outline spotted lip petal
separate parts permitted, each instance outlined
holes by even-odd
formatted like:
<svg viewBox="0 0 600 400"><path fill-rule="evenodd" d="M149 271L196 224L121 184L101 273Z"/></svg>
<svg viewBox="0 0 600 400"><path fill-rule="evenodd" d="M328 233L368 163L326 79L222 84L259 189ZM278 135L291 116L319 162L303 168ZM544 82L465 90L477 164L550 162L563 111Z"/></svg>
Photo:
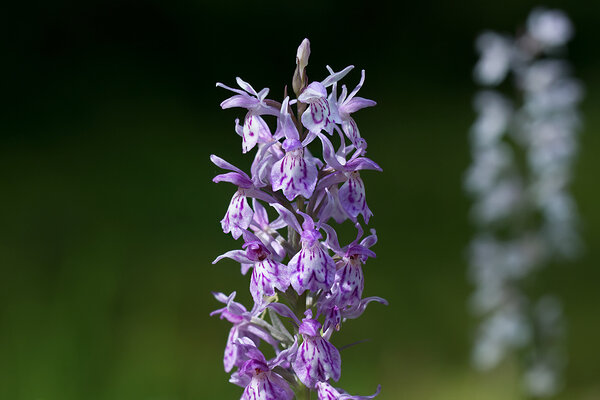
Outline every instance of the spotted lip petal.
<svg viewBox="0 0 600 400"><path fill-rule="evenodd" d="M236 340L235 344L240 354L240 358L246 360L240 368L238 372L231 377L235 384L246 385L241 400L292 400L294 396L288 382L279 375L271 370L282 361L277 357L271 362L267 362L263 354L256 346L254 342L245 338L241 338ZM280 357L287 357L290 351L295 352L296 348L296 343L289 350L280 352ZM243 378L238 375L247 376Z"/></svg>
<svg viewBox="0 0 600 400"><path fill-rule="evenodd" d="M294 393L287 382L280 376L270 371L255 375L246 387L242 395L241 400L292 400L294 397Z"/></svg>
<svg viewBox="0 0 600 400"><path fill-rule="evenodd" d="M311 101L307 110L303 114L301 118L302 123L310 132L317 133L324 130L330 133L332 132L336 123L342 123L335 103L329 101L325 96L321 98L317 98Z"/></svg>
<svg viewBox="0 0 600 400"><path fill-rule="evenodd" d="M318 382L325 381L332 379L336 381L339 380L341 373L341 360L339 352L335 347L321 336L309 336L305 335L303 343L299 347L296 357L292 363L292 368L302 383L311 389L315 389Z"/></svg>
<svg viewBox="0 0 600 400"><path fill-rule="evenodd" d="M249 227L251 222L252 222L253 212L248 203L245 195L241 192L237 191L232 198L225 216L221 221L222 228L224 233L231 233L234 239L238 239L242 235L243 231Z"/></svg>
<svg viewBox="0 0 600 400"><path fill-rule="evenodd" d="M316 292L321 289L325 291L329 290L334 283L335 275L335 265L332 259L319 242L316 242L313 246L300 250L292 259L288 264L290 269L291 276L290 281L292 286L297 293L300 294L307 290L312 292Z"/></svg>
<svg viewBox="0 0 600 400"><path fill-rule="evenodd" d="M284 157L273 165L271 172L271 180L273 192L282 189L285 196L288 200L292 201L296 196L300 195L306 198L310 198L315 188L317 180L317 169L315 165L304 157L304 149L300 148L287 153Z"/></svg>
<svg viewBox="0 0 600 400"><path fill-rule="evenodd" d="M338 192L339 200L345 212L354 220L356 219L359 214L362 214L366 224L372 215L372 214L366 203L366 197L364 184L358 172L356 172L351 173L349 179L340 188Z"/></svg>
<svg viewBox="0 0 600 400"><path fill-rule="evenodd" d="M253 115L252 113L248 113L245 118L242 130L242 144L243 154L249 151L260 141L264 143L271 140L271 135L270 130L263 118L258 115Z"/></svg>
<svg viewBox="0 0 600 400"><path fill-rule="evenodd" d="M255 263L254 266L250 284L250 291L255 302L258 303L263 303L263 296L273 296L275 293L275 289L285 292L289 286L289 278L288 267L269 258L268 258L260 262Z"/></svg>
<svg viewBox="0 0 600 400"><path fill-rule="evenodd" d="M336 272L336 280L332 291L336 299L336 303L340 307L359 303L364 289L364 275L362 269L361 262L356 260L345 260L343 267Z"/></svg>

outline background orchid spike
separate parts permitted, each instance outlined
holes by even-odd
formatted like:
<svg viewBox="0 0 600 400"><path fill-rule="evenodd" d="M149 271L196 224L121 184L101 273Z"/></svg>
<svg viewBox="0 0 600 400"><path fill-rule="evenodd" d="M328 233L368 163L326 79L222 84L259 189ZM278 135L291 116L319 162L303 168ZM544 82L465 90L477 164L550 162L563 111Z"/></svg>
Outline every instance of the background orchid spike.
<svg viewBox="0 0 600 400"><path fill-rule="evenodd" d="M572 23L562 11L537 8L527 18L526 28L515 37L485 31L477 40L476 47L481 56L474 70L475 81L486 87L475 98L475 106L478 116L470 131L473 162L465 177L465 187L474 199L472 215L477 232L470 245L470 276L476 287L471 302L472 308L481 320L473 350L473 364L480 369L492 369L511 351L518 352L522 357L524 387L532 397L552 397L562 386L562 370L566 362L563 349L564 325L560 303L554 296L544 295L536 299L524 290L524 282L537 271L550 263L575 257L580 247L575 203L569 191L573 162L578 152L577 133L581 125L577 108L583 93L581 84L570 75L567 61L556 56L573 35ZM502 86L509 78L516 83L516 97L507 97Z"/></svg>
<svg viewBox="0 0 600 400"><path fill-rule="evenodd" d="M250 175L220 157L212 155L211 160L215 165L230 172L217 175L212 181L232 183L236 189L222 223L223 233L231 233L235 240L243 236L242 246L216 257L213 264L227 257L240 265L242 275L252 269L249 286L254 305L251 311L234 301L235 291L229 296L215 292L215 298L227 306L212 313L232 323L223 361L226 373L234 370L229 381L244 388L241 399L274 399L309 398L312 391L322 400L341 399L373 399L381 390L369 396L354 396L330 385L329 380L337 381L341 375L341 356L334 342L344 320L358 318L372 301L387 305L387 301L379 297L363 297L364 283L363 268L375 254L370 248L378 241L373 228L370 235L362 238L372 212L366 205L364 184L358 171L382 170L375 162L365 157L367 143L360 135L353 113L377 103L355 96L364 83L365 73L363 69L359 83L349 95L345 84L338 100L336 92L338 83L352 70L353 65L336 72L328 66L329 74L321 81L308 82L307 72L310 44L306 38L297 50L293 87L297 99L283 98L280 102L268 99L268 88L257 92L249 83L237 78L239 89L217 84L235 94L221 103L222 108L240 107L247 110L243 125L236 120L235 131L242 139L242 153L248 153L256 149ZM340 224L347 220L352 220L358 233L352 242L340 245L335 223ZM275 357L268 361L260 349L260 345L274 348ZM338 150L324 132L341 136ZM322 159L313 156L308 146L322 147ZM267 209L272 208L279 216L271 221ZM357 219L358 214L363 214L365 228ZM352 143L346 146L345 135Z"/></svg>

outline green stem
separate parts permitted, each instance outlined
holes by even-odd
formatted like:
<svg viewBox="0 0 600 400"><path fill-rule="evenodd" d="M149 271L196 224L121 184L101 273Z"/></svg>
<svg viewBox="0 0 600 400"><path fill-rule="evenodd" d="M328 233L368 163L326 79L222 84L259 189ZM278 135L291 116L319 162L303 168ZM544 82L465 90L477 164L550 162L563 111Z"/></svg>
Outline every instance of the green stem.
<svg viewBox="0 0 600 400"><path fill-rule="evenodd" d="M302 394L303 395L303 399L308 400L312 399L311 398L311 390L307 387L305 387L305 389Z"/></svg>

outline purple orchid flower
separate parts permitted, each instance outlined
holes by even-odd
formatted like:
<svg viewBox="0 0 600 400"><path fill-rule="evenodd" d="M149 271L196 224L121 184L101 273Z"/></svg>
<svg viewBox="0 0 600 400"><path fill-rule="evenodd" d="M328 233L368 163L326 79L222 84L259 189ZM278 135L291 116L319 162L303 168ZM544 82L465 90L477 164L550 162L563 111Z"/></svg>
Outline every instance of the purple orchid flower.
<svg viewBox="0 0 600 400"><path fill-rule="evenodd" d="M304 217L304 221L301 229L296 219L291 212L283 207L279 206L278 211L289 221L291 227L297 231L301 236L302 249L292 258L288 264L290 273L290 281L292 286L297 293L301 294L306 290L313 292L320 290L328 291L334 283L335 275L335 264L333 260L319 240L322 236L316 227L313 220L309 215L299 212Z"/></svg>
<svg viewBox="0 0 600 400"><path fill-rule="evenodd" d="M274 368L288 362L289 359L294 356L298 347L296 342L289 348L280 352L273 360L267 361L263 354L256 346L253 341L243 338L239 338L235 344L241 353L246 360L237 372L232 375L231 382L245 388L240 400L290 400L294 398L294 393L290 387L289 383L280 375L273 371Z"/></svg>
<svg viewBox="0 0 600 400"><path fill-rule="evenodd" d="M221 221L222 228L224 233L231 233L234 239L238 239L242 234L243 230L247 229L252 221L253 213L247 202L247 197L252 197L260 199L270 203L275 201L271 196L254 187L253 183L246 173L219 157L211 154L210 158L213 163L220 168L232 171L228 173L218 175L213 178L213 182L228 182L238 186L238 191L233 195L224 218Z"/></svg>
<svg viewBox="0 0 600 400"><path fill-rule="evenodd" d="M267 143L258 145L258 151L257 151L251 167L251 172L252 180L256 188L261 188L267 186L271 186L271 173L274 165L286 155L279 141L273 140Z"/></svg>
<svg viewBox="0 0 600 400"><path fill-rule="evenodd" d="M252 86L238 77L236 81L243 90L231 88L221 83L216 83L217 87L221 87L231 91L237 94L225 100L221 104L221 108L225 109L235 107L239 107L248 109L244 122L243 127L239 127L239 118L235 122L235 130L242 138L242 150L244 154L249 151L259 142L266 142L270 141L272 136L268 126L261 116L266 114L277 116L278 112L277 108L267 104L265 100L269 91L268 87L263 89L257 93Z"/></svg>
<svg viewBox="0 0 600 400"><path fill-rule="evenodd" d="M363 108L375 106L377 104L375 101L356 96L356 95L364 83L365 77L365 70L361 70L361 78L358 84L352 92L348 96L346 86L342 85L342 92L339 99L336 100L337 90L337 83L333 84L332 92L329 101L337 103L337 107L341 122L343 132L349 139L356 149L366 149L366 141L362 139L357 125L353 118L349 115ZM331 73L334 71L328 68Z"/></svg>
<svg viewBox="0 0 600 400"><path fill-rule="evenodd" d="M273 191L277 191L281 189L288 200L292 201L296 196L300 195L308 199L311 196L315 188L317 180L317 167L315 163L311 158L307 157L305 147L312 138L307 138L304 143L300 142L298 132L292 120L288 110L289 98L286 98L282 104L280 120L280 126L279 133L286 138L282 146L286 153L284 157L274 164L271 170L271 182Z"/></svg>
<svg viewBox="0 0 600 400"><path fill-rule="evenodd" d="M271 296L275 295L275 289L285 292L290 285L290 281L288 267L274 259L272 254L257 236L245 230L244 229L243 234L245 243L242 250L233 250L225 253L216 258L213 262L213 265L224 258L229 258L242 263L242 273L246 273L249 268L253 267L250 283L250 292L256 304L262 304L264 296Z"/></svg>
<svg viewBox="0 0 600 400"><path fill-rule="evenodd" d="M317 134L323 145L323 155L328 167L336 171L320 181L317 190L331 186L339 183L344 182L338 191L339 202L346 213L355 221L358 215L362 214L366 224L373 214L366 204L365 188L359 172L361 170L373 170L382 171L381 167L371 160L365 157L360 156L361 151L356 152L352 159L346 162L343 158L336 154L331 143L328 138L321 134Z"/></svg>
<svg viewBox="0 0 600 400"><path fill-rule="evenodd" d="M334 330L339 331L341 327L341 323L346 321L348 319L355 319L361 316L364 312L369 303L374 302L374 301L387 306L389 304L388 301L380 297L374 296L367 297L354 304L341 308L334 302L335 298L328 298L324 297L319 300L317 306L319 314L325 315L325 318L323 328L328 334Z"/></svg>
<svg viewBox="0 0 600 400"><path fill-rule="evenodd" d="M381 385L378 385L376 392L372 395L368 396L352 396L345 392L341 389L337 389L333 387L327 382L319 382L317 384L318 396L319 400L367 400L375 398L379 394L381 390Z"/></svg>
<svg viewBox="0 0 600 400"><path fill-rule="evenodd" d="M302 116L301 120L303 125L311 132L316 134L324 130L331 134L336 124L340 124L342 122L339 115L336 102L328 99L326 88L344 77L354 66L349 66L337 73L330 70L331 74L322 82L313 82L307 86L297 100L309 105L307 109Z"/></svg>
<svg viewBox="0 0 600 400"><path fill-rule="evenodd" d="M220 302L225 304L226 307L211 312L210 316L220 314L220 319L225 319L233 324L228 337L224 355L224 367L226 372L230 372L234 366L240 366L242 361L238 349L235 345L235 341L239 338L244 337L248 338L258 345L261 339L277 349L278 342L270 336L267 332L251 323L252 318L260 314L265 308L256 304L250 312L241 304L234 301L236 293L235 291L228 296L219 292L213 292L214 297Z"/></svg>
<svg viewBox="0 0 600 400"><path fill-rule="evenodd" d="M253 206L254 212L253 219L250 225L250 228L254 233L267 247L271 252L276 254L282 260L286 254L285 250L277 238L281 238L283 240L277 231L279 229L285 228L287 225L284 220L280 217L270 223L266 209L255 199L253 199Z"/></svg>
<svg viewBox="0 0 600 400"><path fill-rule="evenodd" d="M339 225L350 218L342 206L339 199L338 185L333 185L328 188L324 188L325 196L321 195L314 206L318 206L320 202L324 202L324 206L321 207L318 213L319 220L326 222L332 217Z"/></svg>
<svg viewBox="0 0 600 400"><path fill-rule="evenodd" d="M330 379L339 380L341 373L341 358L338 350L324 337L320 333L321 325L316 319L312 319L312 313L310 309L305 312L306 317L302 321L299 328L299 332L303 338L303 342L299 348L295 358L292 362L292 368L297 375L301 382L311 389L315 389L318 382L324 382Z"/></svg>
<svg viewBox="0 0 600 400"><path fill-rule="evenodd" d="M336 265L337 270L334 284L328 297L340 308L353 305L360 302L364 288L364 275L362 270L362 266L369 257L375 258L376 254L368 248L377 242L376 230L371 230L372 234L368 237L360 241L363 235L363 230L360 224L356 223L357 236L355 240L343 248L339 246L336 231L328 225L324 224L321 226L327 233L326 245L336 253L340 258Z"/></svg>

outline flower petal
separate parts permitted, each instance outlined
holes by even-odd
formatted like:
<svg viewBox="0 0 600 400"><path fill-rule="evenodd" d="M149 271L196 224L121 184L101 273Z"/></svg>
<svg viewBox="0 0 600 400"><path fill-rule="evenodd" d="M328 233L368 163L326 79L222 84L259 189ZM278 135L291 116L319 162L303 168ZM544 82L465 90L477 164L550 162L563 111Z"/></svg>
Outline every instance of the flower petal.
<svg viewBox="0 0 600 400"><path fill-rule="evenodd" d="M341 373L341 360L339 352L334 346L322 337L308 337L304 336L304 341L299 348L295 359L292 363L292 367L301 382L311 389L315 389L318 382L325 381L332 379L336 381L339 380Z"/></svg>
<svg viewBox="0 0 600 400"><path fill-rule="evenodd" d="M219 168L233 171L243 175L247 175L246 173L237 167L221 158L211 153L210 158L211 162L213 162Z"/></svg>
<svg viewBox="0 0 600 400"><path fill-rule="evenodd" d="M220 174L214 177L213 180L214 183L224 182L228 182L242 188L250 188L252 185L252 181L246 176L236 172L230 172L225 174Z"/></svg>
<svg viewBox="0 0 600 400"><path fill-rule="evenodd" d="M367 223L372 214L366 203L366 197L364 184L358 172L353 172L347 182L340 187L338 194L340 202L343 208L350 217L355 220L359 214L362 214L366 223Z"/></svg>
<svg viewBox="0 0 600 400"><path fill-rule="evenodd" d="M217 257L212 263L213 264L217 263L219 261L224 258L229 258L243 264L252 264L253 262L246 257L246 252L242 250L231 250Z"/></svg>
<svg viewBox="0 0 600 400"><path fill-rule="evenodd" d="M248 228L252 220L253 212L248 203L246 196L239 191L237 191L232 198L225 216L221 221L222 228L224 233L231 233L234 239L238 239L242 234L243 230Z"/></svg>
<svg viewBox="0 0 600 400"><path fill-rule="evenodd" d="M301 119L303 126L307 128L311 132L318 133L324 130L331 133L336 123L342 123L335 103L329 102L327 98L323 97L321 98L317 98L311 101L309 106L302 115Z"/></svg>
<svg viewBox="0 0 600 400"><path fill-rule="evenodd" d="M317 167L303 157L304 149L301 148L287 153L283 158L274 164L271 173L271 180L273 192L282 189L284 194L288 200L292 201L296 196L300 195L306 198L310 198L316 185L317 177Z"/></svg>
<svg viewBox="0 0 600 400"><path fill-rule="evenodd" d="M350 114L355 112L363 108L376 106L377 104L374 100L367 99L360 97L354 97L339 107L340 114Z"/></svg>
<svg viewBox="0 0 600 400"><path fill-rule="evenodd" d="M288 267L268 258L260 262L255 262L250 284L250 291L255 302L258 303L263 303L263 296L273 296L275 293L275 289L285 292L289 286L289 278Z"/></svg>
<svg viewBox="0 0 600 400"><path fill-rule="evenodd" d="M247 386L242 395L241 400L292 400L294 397L294 393L291 389L288 382L273 372L266 372L253 377L249 385Z"/></svg>
<svg viewBox="0 0 600 400"><path fill-rule="evenodd" d="M300 294L307 290L312 292L316 292L321 289L325 291L329 290L334 283L335 275L335 265L332 259L326 251L322 247L318 241L316 244L308 248L304 248L294 256L288 265L290 269L291 276L290 278L291 284L295 291Z"/></svg>
<svg viewBox="0 0 600 400"><path fill-rule="evenodd" d="M268 126L262 117L248 113L244 121L242 132L243 132L242 139L242 149L243 153L250 151L261 139L264 143L271 139L271 133Z"/></svg>
<svg viewBox="0 0 600 400"><path fill-rule="evenodd" d="M354 67L355 66L351 65L338 72L331 73L325 80L321 82L324 87L327 87L340 80L348 74Z"/></svg>
<svg viewBox="0 0 600 400"><path fill-rule="evenodd" d="M327 92L325 86L319 82L313 82L307 86L302 93L298 98L299 101L303 103L311 103L318 99L327 97Z"/></svg>

